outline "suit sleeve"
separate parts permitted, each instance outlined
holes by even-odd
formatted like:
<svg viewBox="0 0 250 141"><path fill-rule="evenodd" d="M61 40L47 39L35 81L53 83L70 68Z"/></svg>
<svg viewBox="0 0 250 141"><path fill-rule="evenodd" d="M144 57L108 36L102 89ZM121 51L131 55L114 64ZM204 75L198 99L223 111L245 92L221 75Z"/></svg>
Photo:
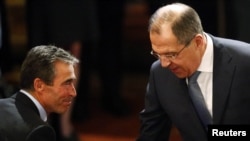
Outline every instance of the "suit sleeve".
<svg viewBox="0 0 250 141"><path fill-rule="evenodd" d="M54 129L52 127L45 125L41 125L37 127L30 132L27 137L25 141L56 141L56 135Z"/></svg>
<svg viewBox="0 0 250 141"><path fill-rule="evenodd" d="M157 95L157 91L155 90L155 86L154 79L155 79L153 70L154 66L154 64L152 68L151 66L151 71L149 79L149 82L147 86L145 98L145 107L143 111L140 114L141 125L139 137L138 136L137 141L167 141L169 138L171 127L171 121L170 121L168 116L164 110L162 108L159 102Z"/></svg>
<svg viewBox="0 0 250 141"><path fill-rule="evenodd" d="M0 130L0 141L7 141L7 139Z"/></svg>

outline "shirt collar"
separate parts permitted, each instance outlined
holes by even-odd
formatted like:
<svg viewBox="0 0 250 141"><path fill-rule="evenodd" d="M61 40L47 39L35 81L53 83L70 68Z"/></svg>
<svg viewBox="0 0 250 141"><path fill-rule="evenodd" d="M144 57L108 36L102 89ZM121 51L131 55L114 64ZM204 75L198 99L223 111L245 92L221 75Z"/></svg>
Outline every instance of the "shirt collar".
<svg viewBox="0 0 250 141"><path fill-rule="evenodd" d="M38 110L41 118L43 121L47 121L47 114L45 110L39 102L30 94L26 91L22 89L22 90L19 91L21 92L31 99L34 103Z"/></svg>
<svg viewBox="0 0 250 141"><path fill-rule="evenodd" d="M214 57L213 48L213 43L211 38L208 34L204 33L205 37L206 37L207 43L205 51L203 56L202 59L201 63L198 69L199 71L204 72L213 72L213 55Z"/></svg>

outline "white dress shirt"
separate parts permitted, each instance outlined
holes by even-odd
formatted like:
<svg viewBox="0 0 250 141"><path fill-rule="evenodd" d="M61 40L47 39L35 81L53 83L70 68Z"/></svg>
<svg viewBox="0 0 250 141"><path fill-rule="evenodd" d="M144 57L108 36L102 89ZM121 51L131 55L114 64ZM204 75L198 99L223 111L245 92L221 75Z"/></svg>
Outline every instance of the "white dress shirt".
<svg viewBox="0 0 250 141"><path fill-rule="evenodd" d="M212 89L213 84L212 86L213 79L212 81L213 75L213 60L214 56L213 47L213 43L211 37L209 36L205 33L206 38L207 40L207 44L205 52L202 58L202 60L200 66L198 67L198 71L202 71L201 72L197 80L200 87L206 103L206 105L212 117L213 114L212 107L212 100L213 96L212 91L213 87Z"/></svg>
<svg viewBox="0 0 250 141"><path fill-rule="evenodd" d="M212 90L212 86L213 68L213 45L211 37L210 37L205 33L204 33L206 37L207 43L207 45L203 56L202 59L201 63L197 70L201 72L197 79L197 81L201 90L203 96L208 110L212 118L213 113L212 110L212 97L213 99ZM188 80L185 81L188 83Z"/></svg>

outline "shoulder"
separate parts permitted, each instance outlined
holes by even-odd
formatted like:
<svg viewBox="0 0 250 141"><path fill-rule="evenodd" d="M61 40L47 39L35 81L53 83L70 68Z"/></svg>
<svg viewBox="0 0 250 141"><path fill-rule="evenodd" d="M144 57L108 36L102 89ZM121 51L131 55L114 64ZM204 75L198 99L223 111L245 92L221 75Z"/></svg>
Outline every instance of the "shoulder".
<svg viewBox="0 0 250 141"><path fill-rule="evenodd" d="M158 82L162 82L160 80L164 81L168 80L166 81L170 80L167 78L171 77L171 79L173 79L177 78L169 69L165 68L162 67L160 61L161 60L156 60L158 61L153 62L150 69L150 75L149 79L150 81L157 80Z"/></svg>
<svg viewBox="0 0 250 141"><path fill-rule="evenodd" d="M234 57L234 59L239 60L246 59L250 59L250 44L246 42L241 41L232 39L218 37L212 36L210 35L211 39L212 37L214 49L215 55L222 54L227 54L231 57Z"/></svg>
<svg viewBox="0 0 250 141"><path fill-rule="evenodd" d="M250 52L250 44L246 42L238 40L226 38L218 37L214 36L210 34L208 35L212 38L213 44L215 47L224 48L226 48L236 50L246 50L244 51L249 50Z"/></svg>
<svg viewBox="0 0 250 141"><path fill-rule="evenodd" d="M15 96L17 95L13 95L12 97L5 98L1 98L0 101L0 107L1 107L0 111L0 115L1 117L6 116L7 116L8 112L9 114L11 110L12 112L15 108L16 110L15 101Z"/></svg>
<svg viewBox="0 0 250 141"><path fill-rule="evenodd" d="M161 63L160 65L160 60L157 60L153 62L151 66L151 69L155 69L160 67Z"/></svg>
<svg viewBox="0 0 250 141"><path fill-rule="evenodd" d="M32 130L28 135L26 139L26 141L45 141L43 140L50 141L56 141L56 135L54 130L51 126L47 125L41 125L37 127Z"/></svg>
<svg viewBox="0 0 250 141"><path fill-rule="evenodd" d="M170 72L169 69L163 68L161 65L161 64L160 60L156 60L156 61L152 63L150 70L150 73L156 73L160 74L165 73L169 73Z"/></svg>

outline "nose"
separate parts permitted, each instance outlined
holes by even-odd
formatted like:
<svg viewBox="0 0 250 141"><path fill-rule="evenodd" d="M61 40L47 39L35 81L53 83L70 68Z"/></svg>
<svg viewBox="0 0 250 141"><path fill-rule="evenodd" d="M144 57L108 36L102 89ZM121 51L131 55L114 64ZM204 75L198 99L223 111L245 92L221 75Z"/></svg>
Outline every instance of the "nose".
<svg viewBox="0 0 250 141"><path fill-rule="evenodd" d="M73 97L76 97L77 95L77 93L74 85L73 84L70 91L70 95Z"/></svg>
<svg viewBox="0 0 250 141"><path fill-rule="evenodd" d="M168 58L162 57L160 59L161 65L163 68L167 68L171 63L171 62Z"/></svg>

